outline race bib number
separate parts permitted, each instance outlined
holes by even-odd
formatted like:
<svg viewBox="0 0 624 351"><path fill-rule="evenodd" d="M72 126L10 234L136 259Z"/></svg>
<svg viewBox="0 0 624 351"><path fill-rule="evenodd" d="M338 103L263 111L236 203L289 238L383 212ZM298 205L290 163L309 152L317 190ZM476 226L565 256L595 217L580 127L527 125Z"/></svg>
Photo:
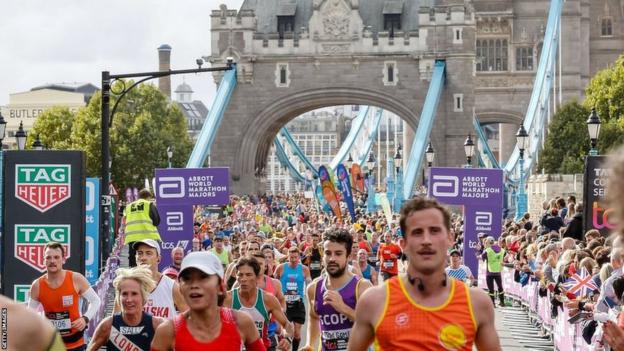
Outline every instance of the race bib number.
<svg viewBox="0 0 624 351"><path fill-rule="evenodd" d="M384 268L388 269L392 269L394 266L394 262L392 261L384 261Z"/></svg>
<svg viewBox="0 0 624 351"><path fill-rule="evenodd" d="M61 334L65 334L71 332L71 321L68 310L63 312L54 312L46 313L46 316L54 326Z"/></svg>
<svg viewBox="0 0 624 351"><path fill-rule="evenodd" d="M318 262L312 262L310 265L310 269L313 270L320 270L321 268L321 264Z"/></svg>
<svg viewBox="0 0 624 351"><path fill-rule="evenodd" d="M321 336L321 341L324 346L324 350L347 350L347 347L350 335L350 329L343 329L341 330L330 330L322 331Z"/></svg>

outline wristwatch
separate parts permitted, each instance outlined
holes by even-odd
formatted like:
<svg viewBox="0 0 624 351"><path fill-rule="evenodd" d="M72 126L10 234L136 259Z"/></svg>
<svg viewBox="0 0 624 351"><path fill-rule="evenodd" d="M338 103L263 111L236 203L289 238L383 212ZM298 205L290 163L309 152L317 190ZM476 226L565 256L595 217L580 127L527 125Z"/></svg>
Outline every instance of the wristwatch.
<svg viewBox="0 0 624 351"><path fill-rule="evenodd" d="M85 324L88 324L90 320L89 319L87 316L83 315L84 316L80 316L85 320Z"/></svg>

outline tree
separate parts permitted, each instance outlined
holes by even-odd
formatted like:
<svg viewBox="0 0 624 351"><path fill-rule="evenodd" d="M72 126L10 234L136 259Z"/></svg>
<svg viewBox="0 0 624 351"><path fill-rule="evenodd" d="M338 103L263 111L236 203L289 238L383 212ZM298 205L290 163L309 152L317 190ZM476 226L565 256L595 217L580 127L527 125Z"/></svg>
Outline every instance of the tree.
<svg viewBox="0 0 624 351"><path fill-rule="evenodd" d="M72 148L71 133L75 117L75 113L71 112L68 107L58 106L47 109L38 117L29 133L26 145L31 146L38 136L43 145L47 148L59 150L67 150Z"/></svg>
<svg viewBox="0 0 624 351"><path fill-rule="evenodd" d="M153 177L155 168L163 168L167 166L166 150L169 145L174 148L173 166L183 167L192 149L192 143L187 133L187 124L182 112L165 97L160 91L150 84L142 84L130 91L121 101L115 114L110 132L110 151L112 162L112 180L121 189L131 186L141 186L145 177ZM71 134L72 147L87 152L87 175L92 176L99 176L101 171L101 95L98 91L91 99L89 105L79 110L75 118ZM111 100L111 111L116 99L113 93ZM125 82L128 87L133 82Z"/></svg>
<svg viewBox="0 0 624 351"><path fill-rule="evenodd" d="M549 127L549 131L545 141L544 149L540 155L538 169L544 169L548 173L582 173L584 156L587 155L589 147L589 137L587 132L587 128L585 123L590 111L575 101L573 101L562 106L553 117Z"/></svg>

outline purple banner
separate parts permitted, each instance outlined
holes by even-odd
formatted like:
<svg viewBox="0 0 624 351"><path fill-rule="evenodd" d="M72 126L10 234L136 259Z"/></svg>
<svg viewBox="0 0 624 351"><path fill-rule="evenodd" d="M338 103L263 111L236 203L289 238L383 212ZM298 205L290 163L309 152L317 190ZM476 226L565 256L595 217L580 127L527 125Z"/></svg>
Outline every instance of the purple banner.
<svg viewBox="0 0 624 351"><path fill-rule="evenodd" d="M206 168L184 169L170 168L168 169L156 169L155 173L156 179L156 197L158 205L225 205L229 203L229 168Z"/></svg>
<svg viewBox="0 0 624 351"><path fill-rule="evenodd" d="M429 180L429 194L442 203L452 205L464 205L464 263L472 270L473 274L478 273L478 262L476 254L479 232L497 238L501 235L502 227L503 193L503 171L498 169L448 168L431 168Z"/></svg>
<svg viewBox="0 0 624 351"><path fill-rule="evenodd" d="M355 223L356 221L353 198L352 195L352 190L350 182L350 178L343 164L339 164L336 169L336 173L338 178L338 183L341 191L343 195L343 201L346 203L352 219L352 222Z"/></svg>
<svg viewBox="0 0 624 351"><path fill-rule="evenodd" d="M179 246L183 248L185 252L191 249L193 236L193 205L160 205L157 206L161 221L158 229L162 239L161 248L161 260L158 267L160 271L171 264L171 253L172 249Z"/></svg>

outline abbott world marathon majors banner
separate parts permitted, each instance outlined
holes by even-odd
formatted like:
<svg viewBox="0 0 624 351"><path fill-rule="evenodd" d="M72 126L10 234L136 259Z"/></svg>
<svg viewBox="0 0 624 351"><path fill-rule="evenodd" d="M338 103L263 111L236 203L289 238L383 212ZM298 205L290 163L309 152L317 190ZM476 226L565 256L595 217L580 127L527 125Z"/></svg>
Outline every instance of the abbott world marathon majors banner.
<svg viewBox="0 0 624 351"><path fill-rule="evenodd" d="M66 261L63 268L84 273L85 263L84 251L85 243L85 157L83 152L75 151L6 151L4 158L4 193L5 205L2 242L2 294L20 301L25 301L27 292L32 281L45 273L44 250L45 245L52 241L61 243L65 249Z"/></svg>
<svg viewBox="0 0 624 351"><path fill-rule="evenodd" d="M503 188L503 171L498 169L447 168L431 168L429 180L429 194L443 204L454 205L462 205L464 212L464 242L463 252L464 262L472 271L476 275L478 271L478 260L477 255L478 235L481 233L498 238L502 230Z"/></svg>
<svg viewBox="0 0 624 351"><path fill-rule="evenodd" d="M171 250L176 247L182 247L186 253L192 248L194 214L193 205L217 205L221 206L229 204L229 168L215 168L179 169L169 168L167 169L156 169L155 174L156 203L161 220L158 229L162 239L161 248L161 261L159 266L161 270L171 264Z"/></svg>
<svg viewBox="0 0 624 351"><path fill-rule="evenodd" d="M605 199L606 199L607 184L611 169L607 167L608 156L587 156L585 161L584 188L583 201L584 211L583 215L585 232L592 229L596 229L604 236L608 236L615 227L615 223L609 220L609 216L612 211L606 205Z"/></svg>

